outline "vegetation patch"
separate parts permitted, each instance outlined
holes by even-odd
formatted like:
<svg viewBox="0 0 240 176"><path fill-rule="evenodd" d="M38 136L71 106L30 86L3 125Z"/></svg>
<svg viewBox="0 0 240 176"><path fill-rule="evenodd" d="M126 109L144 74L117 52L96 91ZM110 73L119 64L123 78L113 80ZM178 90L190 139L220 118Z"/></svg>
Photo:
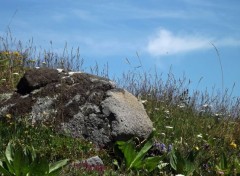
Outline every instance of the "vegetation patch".
<svg viewBox="0 0 240 176"><path fill-rule="evenodd" d="M22 109L21 118L19 118L20 113L13 110L0 119L0 168L0 173L7 176L9 171L13 176L20 172L17 166L25 164L12 160L8 152L11 151L16 155L23 157L33 158L29 153L27 148L33 147L36 152L44 159L44 164L51 172L51 167L59 161L68 161L67 167L62 168L63 164L60 164L61 168L59 175L159 175L204 175L208 176L217 175L240 175L240 163L239 159L240 151L240 97L231 97L231 93L227 90L220 94L212 94L196 91L190 94L189 87L189 83L185 77L181 78L175 78L170 71L168 79L164 82L160 73L143 73L137 70L124 73L122 77L114 80L119 86L126 89L138 97L140 101L144 102L145 108L147 112L154 124L155 131L147 141L140 141L135 138L129 141L118 141L112 149L107 150L98 148L89 142L79 138L73 138L55 133L51 123L34 125L29 122L27 117L24 117L24 112L29 111L26 107L30 100L26 97L22 104L17 105ZM6 97L6 93L15 91L20 78L28 70L35 67L58 68L63 68L67 70L79 70L83 71L80 66L76 67L74 63L82 63L77 49L75 55L73 54L65 58L56 54L49 50L44 50L37 59L33 54L33 47L28 47L24 48L11 41L1 38L0 45L0 92L1 108L3 108L5 102L10 101ZM84 163L75 165L71 164L77 160L80 161L96 155L103 160L104 166L98 167L91 167ZM101 75L97 66L89 69L90 73L102 76L107 76L106 70L103 70ZM100 99L105 98L101 94L101 90L97 88L93 90L100 93L90 100L98 103ZM85 84L69 89L69 97L74 89L90 89L89 85ZM16 143L20 147L14 153L11 149L11 145ZM51 82L49 85L53 91L61 91L56 88L51 87ZM3 46L15 46L14 49ZM39 88L46 84L42 84L34 88ZM16 169L12 172L13 164ZM107 91L110 87L105 87ZM36 164L40 166L41 162ZM77 77L73 79L81 79Z"/></svg>

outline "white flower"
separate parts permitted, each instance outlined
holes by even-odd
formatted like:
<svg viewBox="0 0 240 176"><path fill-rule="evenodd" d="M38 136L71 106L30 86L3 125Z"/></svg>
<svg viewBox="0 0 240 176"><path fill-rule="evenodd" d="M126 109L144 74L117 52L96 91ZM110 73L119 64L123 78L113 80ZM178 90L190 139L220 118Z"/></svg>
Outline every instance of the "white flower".
<svg viewBox="0 0 240 176"><path fill-rule="evenodd" d="M210 105L207 104L204 104L203 107L206 108Z"/></svg>
<svg viewBox="0 0 240 176"><path fill-rule="evenodd" d="M197 135L198 138L202 138L202 134L201 133Z"/></svg>
<svg viewBox="0 0 240 176"><path fill-rule="evenodd" d="M223 114L220 114L216 113L215 116L218 117L222 115Z"/></svg>
<svg viewBox="0 0 240 176"><path fill-rule="evenodd" d="M185 176L181 174L176 174L178 175L174 175L177 176Z"/></svg>
<svg viewBox="0 0 240 176"><path fill-rule="evenodd" d="M12 74L14 75L18 75L20 74L16 72L14 73Z"/></svg>
<svg viewBox="0 0 240 176"><path fill-rule="evenodd" d="M171 113L168 111L170 110L168 110L163 111L167 114Z"/></svg>
<svg viewBox="0 0 240 176"><path fill-rule="evenodd" d="M164 133L159 133L163 136L166 136L166 134Z"/></svg>
<svg viewBox="0 0 240 176"><path fill-rule="evenodd" d="M141 100L141 101L142 104L146 104L147 102L147 100Z"/></svg>
<svg viewBox="0 0 240 176"><path fill-rule="evenodd" d="M63 69L59 69L58 67L57 71L60 73L64 70Z"/></svg>
<svg viewBox="0 0 240 176"><path fill-rule="evenodd" d="M165 126L165 128L169 129L173 129L173 127L171 126Z"/></svg>
<svg viewBox="0 0 240 176"><path fill-rule="evenodd" d="M177 106L180 108L184 108L186 106L183 104Z"/></svg>

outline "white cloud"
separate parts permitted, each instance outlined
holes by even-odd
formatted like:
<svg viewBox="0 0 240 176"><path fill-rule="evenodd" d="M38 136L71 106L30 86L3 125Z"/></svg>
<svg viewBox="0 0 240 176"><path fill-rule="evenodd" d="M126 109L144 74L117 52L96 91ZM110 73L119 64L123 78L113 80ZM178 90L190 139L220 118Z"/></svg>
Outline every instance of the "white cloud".
<svg viewBox="0 0 240 176"><path fill-rule="evenodd" d="M147 50L151 55L157 56L166 55L170 55L198 50L203 49L210 48L209 41L210 43L211 39L202 38L197 36L176 35L175 35L169 31L164 29L161 29L154 38L150 39L148 43Z"/></svg>
<svg viewBox="0 0 240 176"><path fill-rule="evenodd" d="M148 42L147 48L147 52L154 56L173 55L181 53L185 53L200 50L211 49L212 47L211 43L218 47L233 47L240 46L240 39L229 37L221 38L219 39L207 37L203 37L196 35L176 35L172 33L172 32L165 29L160 29L155 37L151 38Z"/></svg>

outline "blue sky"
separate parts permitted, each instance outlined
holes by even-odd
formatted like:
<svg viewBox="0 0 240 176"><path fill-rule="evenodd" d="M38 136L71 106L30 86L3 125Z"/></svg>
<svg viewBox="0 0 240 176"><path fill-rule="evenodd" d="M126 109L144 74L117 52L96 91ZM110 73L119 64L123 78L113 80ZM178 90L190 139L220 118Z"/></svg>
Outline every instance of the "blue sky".
<svg viewBox="0 0 240 176"><path fill-rule="evenodd" d="M176 78L181 78L183 74L192 81L192 89L211 90L215 86L217 90L221 90L222 84L221 71L217 54L215 49L212 44L217 48L221 59L224 77L224 88L231 89L235 82L235 87L233 93L234 96L240 96L240 24L239 20L240 14L240 0L173 0L169 1L163 0L123 0L119 1L115 0L98 0L93 1L79 0L44 0L40 1L34 0L0 0L0 35L5 35L8 25L14 37L23 42L33 38L35 45L46 48L50 47L49 41L53 41L53 50L57 52L62 52L66 41L69 47L80 48L81 57L85 60L86 65L90 65L96 62L101 66L108 62L110 74L118 76L125 71L139 65L138 54L144 68L148 73L156 68L158 72L162 73L166 76L171 66L172 72ZM130 61L132 67L126 63L126 58ZM197 84L201 78L200 85Z"/></svg>

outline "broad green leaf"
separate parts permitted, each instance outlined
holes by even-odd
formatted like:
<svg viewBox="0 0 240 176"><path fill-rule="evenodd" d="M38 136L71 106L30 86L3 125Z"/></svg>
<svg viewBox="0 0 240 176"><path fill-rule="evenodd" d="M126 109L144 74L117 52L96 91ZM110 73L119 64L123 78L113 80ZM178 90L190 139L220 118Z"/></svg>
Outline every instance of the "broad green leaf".
<svg viewBox="0 0 240 176"><path fill-rule="evenodd" d="M13 162L13 165L15 172L16 175L26 175L29 171L30 161L31 157L30 153L26 150L26 147L25 149L19 146L16 149Z"/></svg>
<svg viewBox="0 0 240 176"><path fill-rule="evenodd" d="M184 168L186 175L188 175L194 172L196 169L195 163L194 163L197 156L199 152L200 151L196 151L192 150L193 151L190 151L186 160L185 159L185 164Z"/></svg>
<svg viewBox="0 0 240 176"><path fill-rule="evenodd" d="M15 152L13 146L12 147L12 142L9 142L6 148L4 158L5 156L5 161L7 166L10 173L14 173L15 172L12 164L13 158Z"/></svg>
<svg viewBox="0 0 240 176"><path fill-rule="evenodd" d="M8 171L7 166L5 162L0 161L0 173L4 174L4 176L13 176L13 174L12 174Z"/></svg>
<svg viewBox="0 0 240 176"><path fill-rule="evenodd" d="M67 159L63 159L65 160L61 160L56 162L49 165L49 175L53 176L52 175L53 173L57 171L58 173L61 169L61 168L65 166L69 160Z"/></svg>
<svg viewBox="0 0 240 176"><path fill-rule="evenodd" d="M175 152L175 153L177 160L177 172L180 173L184 173L185 171L186 161L187 160L183 158L181 154L177 149Z"/></svg>
<svg viewBox="0 0 240 176"><path fill-rule="evenodd" d="M38 154L37 156L33 162L30 167L30 175L37 176L41 176L42 174L42 176L49 173L49 165L46 159L47 158L41 158Z"/></svg>
<svg viewBox="0 0 240 176"><path fill-rule="evenodd" d="M196 169L196 167L194 163L189 161L185 161L184 169L184 173L187 175L189 175L193 173Z"/></svg>
<svg viewBox="0 0 240 176"><path fill-rule="evenodd" d="M135 146L133 141L131 140L130 140L126 142L122 141L119 141L117 142L118 146L119 149L123 152L126 162L127 167L129 168L132 162L136 156Z"/></svg>
<svg viewBox="0 0 240 176"><path fill-rule="evenodd" d="M161 160L161 157L160 156L156 156L154 157L149 157L145 159L144 160L144 166L150 173L152 171L157 167Z"/></svg>
<svg viewBox="0 0 240 176"><path fill-rule="evenodd" d="M179 173L183 173L185 168L184 169L185 165L185 161L186 162L183 157L182 157L180 152L177 150L175 150L174 147L170 153L170 164L173 169Z"/></svg>
<svg viewBox="0 0 240 176"><path fill-rule="evenodd" d="M14 150L12 146L12 142L9 142L6 148L5 153L6 159L10 162L14 161L13 160L12 154L13 155L14 154Z"/></svg>
<svg viewBox="0 0 240 176"><path fill-rule="evenodd" d="M170 159L170 163L171 167L175 170L177 170L177 156L175 154L175 150L173 147L170 153L169 152Z"/></svg>
<svg viewBox="0 0 240 176"><path fill-rule="evenodd" d="M132 161L129 167L129 169L132 168L136 167L137 168L141 167L143 165L142 160L143 158L151 147L152 147L152 142L150 141L148 141L137 154L136 156Z"/></svg>
<svg viewBox="0 0 240 176"><path fill-rule="evenodd" d="M13 161L13 167L15 171L15 175L20 176L18 175L22 175L21 172L21 161L24 160L24 155L23 151L19 148L18 147L15 151Z"/></svg>
<svg viewBox="0 0 240 176"><path fill-rule="evenodd" d="M33 146L32 146L28 148L28 152L30 153L31 157L31 161L34 161L36 159L37 155L35 150Z"/></svg>

